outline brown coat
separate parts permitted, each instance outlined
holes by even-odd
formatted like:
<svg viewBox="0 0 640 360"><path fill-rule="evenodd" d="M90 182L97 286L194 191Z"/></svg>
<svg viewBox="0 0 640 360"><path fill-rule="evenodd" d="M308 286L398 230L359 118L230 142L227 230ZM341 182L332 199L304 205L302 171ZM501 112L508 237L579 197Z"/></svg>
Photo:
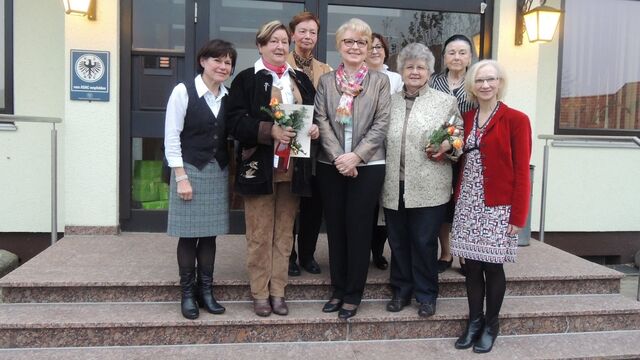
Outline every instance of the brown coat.
<svg viewBox="0 0 640 360"><path fill-rule="evenodd" d="M389 78L384 74L370 69L362 84L363 90L353 101L353 118L352 147L351 151L358 155L364 163L385 159L384 141L386 137L390 119L390 111L391 103ZM332 163L337 157L345 152L344 148L345 144L344 125L335 121L336 110L342 93L337 87L335 70L322 76L319 81L315 99L314 122L318 125L320 132L320 141L322 150L318 157L318 161Z"/></svg>
<svg viewBox="0 0 640 360"><path fill-rule="evenodd" d="M314 58L312 61L313 77L312 81L315 88L317 88L320 77L324 74L333 70L328 64L323 63L319 61ZM293 56L293 52L290 52L287 59L287 63L296 70L302 71L302 69L298 68L296 64L295 60Z"/></svg>

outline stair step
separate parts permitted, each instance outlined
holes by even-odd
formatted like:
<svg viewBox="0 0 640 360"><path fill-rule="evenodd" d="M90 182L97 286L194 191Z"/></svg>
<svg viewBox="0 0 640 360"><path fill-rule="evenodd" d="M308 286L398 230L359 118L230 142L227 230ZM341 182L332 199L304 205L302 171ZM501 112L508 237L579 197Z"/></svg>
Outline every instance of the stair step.
<svg viewBox="0 0 640 360"><path fill-rule="evenodd" d="M118 236L66 236L60 241L0 280L4 303L57 302L173 301L178 299L177 268L175 257L176 240L161 234L128 233ZM518 263L505 265L508 295L614 294L619 292L621 273L587 261L532 239L530 246L519 248ZM227 235L218 237L218 244L215 275L215 289L218 299L229 301L240 301L251 299L245 267L246 247L243 235ZM305 272L299 277L291 277L287 289L287 298L299 300L315 300L327 298L330 293L330 286L326 236L322 233L318 243L316 257L323 270L321 275L312 275ZM389 272L371 267L364 296L368 299L385 299L391 296L388 284ZM456 297L465 296L464 277L458 273L457 268L448 270L440 276L440 296L445 297Z"/></svg>
<svg viewBox="0 0 640 360"><path fill-rule="evenodd" d="M320 311L322 301L290 301L290 315L284 317L273 315L265 319L254 315L251 302L226 302L227 312L223 315L201 314L199 319L192 321L181 317L178 303L102 303L48 304L0 304L0 348L44 347L107 346L160 345L312 341L346 341L455 337L460 334L466 322L467 304L465 298L444 298L438 300L437 313L431 319L423 319L417 316L415 304L396 314L384 311L384 301L366 301L362 303L357 316L347 321L340 321L335 314L325 314ZM618 295L581 295L577 296L552 296L506 297L501 314L501 334L506 335L603 331L608 330L640 330L640 303Z"/></svg>
<svg viewBox="0 0 640 360"><path fill-rule="evenodd" d="M365 359L376 360L399 359L478 359L478 355L469 350L457 350L453 348L454 338L434 339L377 341L347 341L316 343L271 343L249 344L195 345L143 346L119 347L24 349L0 350L0 358L10 358L16 360L53 360L62 359L66 360L105 359L186 359L190 358L223 359L321 359L330 354L332 359L349 360ZM618 331L520 336L499 336L489 358L498 360L507 359L629 359L640 357L640 330L633 331Z"/></svg>

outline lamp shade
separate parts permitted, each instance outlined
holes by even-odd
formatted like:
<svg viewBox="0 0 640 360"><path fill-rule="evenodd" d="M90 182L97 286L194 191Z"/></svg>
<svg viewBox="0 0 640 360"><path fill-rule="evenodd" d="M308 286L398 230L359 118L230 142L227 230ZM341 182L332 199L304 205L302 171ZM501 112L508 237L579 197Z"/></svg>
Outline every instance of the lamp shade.
<svg viewBox="0 0 640 360"><path fill-rule="evenodd" d="M530 42L549 42L552 40L560 19L561 11L551 7L545 6L539 6L529 11L524 14L524 20L527 34Z"/></svg>
<svg viewBox="0 0 640 360"><path fill-rule="evenodd" d="M87 15L91 4L91 0L63 0L63 4L65 9L65 13L68 14Z"/></svg>

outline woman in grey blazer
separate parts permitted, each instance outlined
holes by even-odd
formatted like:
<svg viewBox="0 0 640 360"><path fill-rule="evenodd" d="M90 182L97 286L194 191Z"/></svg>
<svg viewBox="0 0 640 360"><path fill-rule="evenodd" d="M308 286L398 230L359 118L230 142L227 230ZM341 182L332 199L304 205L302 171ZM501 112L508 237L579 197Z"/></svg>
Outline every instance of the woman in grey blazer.
<svg viewBox="0 0 640 360"><path fill-rule="evenodd" d="M439 229L445 218L447 207L451 194L451 160L459 156L461 151L454 148L448 139L437 146L426 148L432 133L447 123L452 124L457 145L461 145L462 123L455 97L430 88L428 82L434 66L434 56L426 46L413 42L402 49L398 57L398 67L403 78L404 86L403 91L392 95L390 124L386 140L386 172L382 200L392 253L390 275L393 297L387 304L386 309L391 312L397 312L409 305L413 294L419 303L418 314L427 318L435 313L438 290L437 243Z"/></svg>
<svg viewBox="0 0 640 360"><path fill-rule="evenodd" d="M390 98L389 81L385 74L368 70L365 60L371 44L371 28L360 19L352 19L339 27L336 33L336 47L341 56L341 63L336 70L322 76L317 87L314 122L319 126L321 150L318 156L317 177L323 202L329 245L330 272L333 291L331 298L323 308L324 313L339 311L340 319L346 319L355 315L363 293L367 275L371 245L371 218L381 191L385 169L384 140L388 129Z"/></svg>

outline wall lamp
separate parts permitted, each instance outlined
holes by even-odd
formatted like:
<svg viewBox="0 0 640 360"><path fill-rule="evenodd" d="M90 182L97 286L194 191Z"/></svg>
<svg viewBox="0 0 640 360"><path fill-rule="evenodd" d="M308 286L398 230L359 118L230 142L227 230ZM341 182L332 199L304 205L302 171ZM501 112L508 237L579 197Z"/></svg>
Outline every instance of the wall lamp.
<svg viewBox="0 0 640 360"><path fill-rule="evenodd" d="M558 25L561 14L561 11L545 5L546 0L540 0L540 6L531 9L532 0L517 0L516 19L516 24L515 45L522 45L523 41L523 35L526 30L529 41L533 43L540 42L549 42L552 40Z"/></svg>
<svg viewBox="0 0 640 360"><path fill-rule="evenodd" d="M90 20L96 20L96 0L63 0L64 9L66 14L71 14L85 16Z"/></svg>

